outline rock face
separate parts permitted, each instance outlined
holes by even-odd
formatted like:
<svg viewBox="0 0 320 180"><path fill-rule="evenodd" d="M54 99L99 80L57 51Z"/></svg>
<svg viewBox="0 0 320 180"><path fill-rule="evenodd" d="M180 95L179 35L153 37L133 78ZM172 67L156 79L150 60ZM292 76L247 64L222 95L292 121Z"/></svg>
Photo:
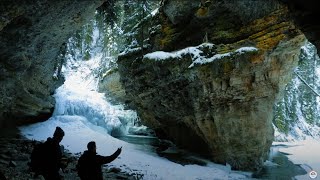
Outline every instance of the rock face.
<svg viewBox="0 0 320 180"><path fill-rule="evenodd" d="M99 90L100 92L104 92L109 102L113 102L115 104L120 102L121 103L126 103L127 99L126 100L126 95L125 90L122 85L120 81L120 75L117 68L112 68L114 69L111 69L102 77L100 82L99 83Z"/></svg>
<svg viewBox="0 0 320 180"><path fill-rule="evenodd" d="M287 6L274 0L262 1L239 0L235 1L210 1L186 4L178 0L166 0L156 19L157 30L151 34L151 48L143 51L149 53L141 58L141 51L136 51L120 56L118 61L122 84L126 91L126 96L136 108L144 122L155 129L158 135L172 140L180 146L208 155L216 162L230 164L234 169L249 170L254 170L260 167L266 158L273 139L272 119L273 115L273 105L281 95L287 82L291 79L292 70L297 64L301 46L305 39L289 19ZM151 53L158 50L169 51L176 51L171 53Z"/></svg>
<svg viewBox="0 0 320 180"><path fill-rule="evenodd" d="M320 10L319 12L318 8L320 5L320 1L308 0L280 0L282 1L289 5L289 7L290 13L296 25L305 35L310 42L316 46L318 51L318 55L320 55L320 23L318 19L320 15Z"/></svg>
<svg viewBox="0 0 320 180"><path fill-rule="evenodd" d="M7 1L1 2L0 9L0 102L0 127L22 122L26 122L29 120L44 119L51 114L54 106L54 100L52 95L57 87L63 83L63 79L59 73L62 61L60 53L63 53L65 44L70 36L93 16L96 8L102 3L102 0L84 1L57 1L53 0L45 1L38 0L30 2L26 0L20 0L16 1Z"/></svg>
<svg viewBox="0 0 320 180"><path fill-rule="evenodd" d="M156 21L155 30L151 35L149 52L161 50L170 51L178 50L190 46L196 46L197 52L202 51L207 58L213 58L217 54L231 53L231 55L202 65L195 63L193 67L189 68L195 59L191 57L192 53L184 53L178 58L170 58L164 61L156 61L148 56L139 58L140 52L135 52L121 57L119 61L119 71L122 83L126 91L126 97L138 110L147 124L157 129L158 134L169 137L182 146L209 154L215 161L223 163L227 162L237 169L251 169L259 166L266 155L272 139L271 117L273 104L281 93L290 76L292 68L296 65L298 50L303 38L289 19L288 14L292 15L296 23L311 41L319 48L319 27L317 19L318 11L314 1L306 0L279 1L275 0L256 1L248 0L207 0L182 1L176 0L165 0ZM59 76L59 68L62 62L60 56L64 49L64 44L69 36L90 18L102 0L80 1L59 1L51 0L45 1L9 0L0 2L0 127L21 122L26 122L30 119L41 119L51 114L54 105L53 92L62 82L63 78ZM257 52L240 53L236 50L245 46L257 47ZM213 46L197 46L205 42L216 44ZM114 85L112 81L107 81L108 85ZM285 3L289 5L290 14Z"/></svg>

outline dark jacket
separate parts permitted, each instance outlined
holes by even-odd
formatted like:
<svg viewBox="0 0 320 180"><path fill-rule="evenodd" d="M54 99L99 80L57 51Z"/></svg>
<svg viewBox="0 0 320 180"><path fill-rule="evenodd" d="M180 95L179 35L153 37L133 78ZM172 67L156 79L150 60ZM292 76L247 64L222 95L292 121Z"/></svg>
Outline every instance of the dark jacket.
<svg viewBox="0 0 320 180"><path fill-rule="evenodd" d="M103 180L102 165L111 162L118 157L121 152L121 149L118 149L117 151L110 156L105 156L97 155L96 153L88 151L84 151L83 155L79 158L77 167L78 171L78 174L81 179L82 180Z"/></svg>
<svg viewBox="0 0 320 180"><path fill-rule="evenodd" d="M45 151L46 156L44 159L43 169L41 174L46 178L44 179L52 179L57 180L55 179L60 179L59 170L61 167L61 163L62 153L61 148L58 142L51 138L48 138L46 142L44 143L45 145Z"/></svg>

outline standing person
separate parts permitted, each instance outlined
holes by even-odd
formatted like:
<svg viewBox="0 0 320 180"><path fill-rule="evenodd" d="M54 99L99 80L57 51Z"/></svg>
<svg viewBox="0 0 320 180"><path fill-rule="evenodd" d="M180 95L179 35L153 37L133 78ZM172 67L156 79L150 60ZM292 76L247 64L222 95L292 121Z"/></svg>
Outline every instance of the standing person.
<svg viewBox="0 0 320 180"><path fill-rule="evenodd" d="M59 171L63 166L62 159L62 148L59 143L61 142L64 136L64 132L60 127L56 127L55 131L52 138L51 137L47 138L47 141L40 145L38 148L34 149L31 155L31 165L34 169L36 173L36 175L43 175L43 177L47 180L61 180L63 176L60 176Z"/></svg>
<svg viewBox="0 0 320 180"><path fill-rule="evenodd" d="M111 156L105 156L97 155L96 150L96 144L93 140L87 144L87 149L89 150L84 151L83 155L79 158L77 166L78 174L81 180L103 180L102 165L108 163L112 162L114 160L120 155L122 148L123 147L118 148Z"/></svg>

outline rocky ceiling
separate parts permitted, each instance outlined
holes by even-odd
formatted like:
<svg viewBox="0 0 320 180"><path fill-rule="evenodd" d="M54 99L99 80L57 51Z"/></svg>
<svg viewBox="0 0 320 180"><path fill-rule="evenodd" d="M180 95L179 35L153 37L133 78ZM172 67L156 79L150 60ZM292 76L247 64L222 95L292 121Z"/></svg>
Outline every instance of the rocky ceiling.
<svg viewBox="0 0 320 180"><path fill-rule="evenodd" d="M319 18L320 12L319 10L320 2L316 0L281 0L287 4L288 4L292 17L295 22L295 23L302 31L310 42L314 44L317 48L319 55L320 45L320 23Z"/></svg>

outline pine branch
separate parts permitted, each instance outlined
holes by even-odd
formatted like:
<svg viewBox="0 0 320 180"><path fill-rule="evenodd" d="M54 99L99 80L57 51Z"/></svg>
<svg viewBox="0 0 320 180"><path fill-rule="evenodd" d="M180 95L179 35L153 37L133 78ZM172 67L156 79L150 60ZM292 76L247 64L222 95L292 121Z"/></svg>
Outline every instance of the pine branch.
<svg viewBox="0 0 320 180"><path fill-rule="evenodd" d="M294 72L301 81L309 88L314 92L312 93L314 93L318 96L320 97L320 94L313 89L300 75L296 72L294 70Z"/></svg>

